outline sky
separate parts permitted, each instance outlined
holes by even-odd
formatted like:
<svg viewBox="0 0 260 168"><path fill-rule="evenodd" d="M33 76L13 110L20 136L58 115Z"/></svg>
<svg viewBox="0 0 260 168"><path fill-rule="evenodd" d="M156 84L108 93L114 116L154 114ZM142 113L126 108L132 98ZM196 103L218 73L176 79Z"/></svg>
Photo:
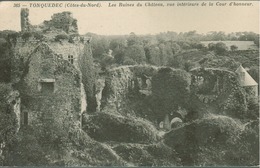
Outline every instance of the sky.
<svg viewBox="0 0 260 168"><path fill-rule="evenodd" d="M11 30L20 31L20 12L21 6L26 5L30 12L29 17L31 24L36 25L41 23L45 20L50 20L52 14L70 10L78 21L79 34L83 34L90 32L102 35L119 35L128 34L133 31L137 34L155 34L161 32L173 31L178 32L185 32L195 30L199 33L206 33L212 31L223 31L227 33L245 31L252 31L259 34L259 1L252 1L252 6L244 6L240 7L228 6L229 3L235 1L225 1L226 6L216 6L216 1L206 1L207 3L211 2L215 5L211 7L193 7L189 6L183 7L178 6L170 7L146 7L144 6L147 1L138 2L122 1L122 3L140 3L144 5L141 7L108 7L110 3L114 3L118 5L120 2L100 2L102 6L101 8L96 7L82 8L78 7L46 8L40 8L30 7L30 3L48 3L46 2L41 1L39 2L36 1L32 2L21 2L19 7L13 7L15 2L0 2L0 30ZM91 1L85 2L80 2L78 1L73 4L89 3L100 3ZM63 1L63 7L66 3L74 3L69 1ZM170 1L159 1L166 5ZM150 3L156 3L156 1L150 1ZM190 1L190 3L194 3L197 1ZM174 1L175 5L179 2ZM185 3L189 1L181 1ZM203 1L198 1L196 2L200 3ZM49 3L53 3L50 1L47 2Z"/></svg>

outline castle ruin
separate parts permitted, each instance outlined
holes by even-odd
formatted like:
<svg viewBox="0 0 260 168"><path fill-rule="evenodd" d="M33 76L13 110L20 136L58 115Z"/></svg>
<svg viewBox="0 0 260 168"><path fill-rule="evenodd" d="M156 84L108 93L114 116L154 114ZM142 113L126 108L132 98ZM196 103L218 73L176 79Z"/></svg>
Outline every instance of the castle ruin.
<svg viewBox="0 0 260 168"><path fill-rule="evenodd" d="M25 8L22 8L21 11L20 15L21 19L21 30L22 32L26 32L31 30L31 25L29 19L29 9Z"/></svg>
<svg viewBox="0 0 260 168"><path fill-rule="evenodd" d="M84 47L89 48L89 54L91 54L90 39L81 38L78 34L77 20L73 18L71 12L64 12L53 15L50 21L45 21L41 24L36 26L30 24L28 9L21 9L21 36L17 38L17 41L14 48L14 58L23 62L27 69L20 80L20 85L22 85L21 98L20 123L21 127L28 125L40 128L43 123L51 120L61 126L66 123L71 122L81 127L81 115L86 109L86 97L83 85L81 79L81 74L79 67L80 57L84 55ZM36 40L34 32L37 34L43 34L44 38ZM23 39L23 34L30 34L29 39ZM67 37L60 39L56 38L61 36Z"/></svg>
<svg viewBox="0 0 260 168"><path fill-rule="evenodd" d="M54 14L49 21L45 21L42 23L38 25L31 25L29 18L29 9L25 8L22 8L21 11L21 31L24 32L43 31L45 32L59 30L57 31L62 31L69 34L78 34L78 31L77 20L73 18L73 17L72 13L67 11L60 13Z"/></svg>

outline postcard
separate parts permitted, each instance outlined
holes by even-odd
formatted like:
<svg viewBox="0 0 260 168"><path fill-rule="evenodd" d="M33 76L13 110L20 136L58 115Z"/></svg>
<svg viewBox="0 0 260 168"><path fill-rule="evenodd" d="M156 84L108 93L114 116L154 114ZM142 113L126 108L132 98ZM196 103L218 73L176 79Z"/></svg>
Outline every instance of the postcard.
<svg viewBox="0 0 260 168"><path fill-rule="evenodd" d="M218 1L208 0L180 1L167 1L0 1L0 8L0 166L67 166L71 167L88 166L116 166L125 167L153 166L157 167L200 166L222 167L227 166L259 166L259 2L247 0L222 0Z"/></svg>

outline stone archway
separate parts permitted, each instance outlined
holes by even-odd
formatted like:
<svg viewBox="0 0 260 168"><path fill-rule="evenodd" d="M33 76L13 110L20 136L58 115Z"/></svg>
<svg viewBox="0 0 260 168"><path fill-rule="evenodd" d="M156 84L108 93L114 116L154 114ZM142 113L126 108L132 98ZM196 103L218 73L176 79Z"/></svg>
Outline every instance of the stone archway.
<svg viewBox="0 0 260 168"><path fill-rule="evenodd" d="M183 122L181 118L177 117L176 117L172 119L170 123L171 129L181 126Z"/></svg>

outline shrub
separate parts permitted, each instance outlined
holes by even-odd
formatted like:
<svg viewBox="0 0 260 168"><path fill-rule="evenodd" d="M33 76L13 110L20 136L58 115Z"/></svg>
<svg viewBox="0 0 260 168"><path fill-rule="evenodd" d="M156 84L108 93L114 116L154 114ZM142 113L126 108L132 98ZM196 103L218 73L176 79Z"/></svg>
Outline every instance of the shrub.
<svg viewBox="0 0 260 168"><path fill-rule="evenodd" d="M190 91L189 88L191 80L190 74L186 72L183 70L176 70L169 68L163 68L158 71L158 73L152 79L152 89L154 100L155 100L154 104L154 108L158 115L158 118L160 118L166 114L174 111L179 108L178 107L178 106L186 108L188 104L189 100Z"/></svg>
<svg viewBox="0 0 260 168"><path fill-rule="evenodd" d="M223 53L227 52L228 49L226 45L224 44L226 43L218 42L220 43L216 43L215 50L215 51L218 55L225 54Z"/></svg>
<svg viewBox="0 0 260 168"><path fill-rule="evenodd" d="M127 48L126 49L125 53L125 57L130 59L139 64L145 62L146 58L144 49L142 45L139 45L135 44L133 45L132 45Z"/></svg>
<svg viewBox="0 0 260 168"><path fill-rule="evenodd" d="M87 98L87 105L88 103L87 110L89 112L94 112L96 109L97 103L96 105L95 89L96 71L94 66L92 53L91 46L87 44L84 47L84 52L79 58L79 67L81 71L82 75L82 83L83 83Z"/></svg>
<svg viewBox="0 0 260 168"><path fill-rule="evenodd" d="M42 40L44 37L42 32L33 32L33 34L32 34L34 38L38 40Z"/></svg>
<svg viewBox="0 0 260 168"><path fill-rule="evenodd" d="M210 43L208 44L208 48L210 51L214 51L216 47L216 44L212 43Z"/></svg>
<svg viewBox="0 0 260 168"><path fill-rule="evenodd" d="M0 38L0 69L0 82L10 82L11 80L11 69L12 63L11 65L12 58L12 54L10 42L9 44L4 38Z"/></svg>
<svg viewBox="0 0 260 168"><path fill-rule="evenodd" d="M127 144L123 143L118 145L117 145L113 148L118 154L120 156L125 160L132 163L137 166L175 166L179 164L179 159L176 155L176 153L174 150L162 143L158 143L149 145L143 144Z"/></svg>
<svg viewBox="0 0 260 168"><path fill-rule="evenodd" d="M68 38L70 37L66 34L59 34L55 36L55 41L66 40L70 39Z"/></svg>
<svg viewBox="0 0 260 168"><path fill-rule="evenodd" d="M7 143L7 141L11 140L15 133L17 127L16 123L17 124L15 115L11 110L11 106L8 101L8 98L12 90L11 86L8 84L4 84L0 83L0 122L0 143L4 142Z"/></svg>
<svg viewBox="0 0 260 168"><path fill-rule="evenodd" d="M175 149L179 156L182 160L182 164L186 166L190 165L195 166L213 166L225 166L241 166L258 165L258 151L251 155L251 151L258 147L256 142L258 134L256 132L251 134L247 131L243 129L244 127L240 122L229 117L222 116L211 115L207 117L185 125L170 132L166 134L164 142L171 147ZM253 146L245 139L250 138L249 134L253 136L251 142L255 144Z"/></svg>
<svg viewBox="0 0 260 168"><path fill-rule="evenodd" d="M125 58L123 62L123 65L133 65L137 64L133 59L129 58Z"/></svg>
<svg viewBox="0 0 260 168"><path fill-rule="evenodd" d="M31 36L32 38L32 33L30 32L26 32L21 35L21 36L23 40L28 41Z"/></svg>
<svg viewBox="0 0 260 168"><path fill-rule="evenodd" d="M235 45L231 45L230 47L231 51L234 51L238 49L239 48Z"/></svg>
<svg viewBox="0 0 260 168"><path fill-rule="evenodd" d="M104 112L100 112L95 115L86 116L84 120L83 126L83 130L87 132L89 136L99 141L110 141L125 142L132 143L136 142L141 143L154 142L158 140L159 136L157 135L158 133L151 123L145 120L136 119L128 117L129 118L127 118L113 114L109 114Z"/></svg>

